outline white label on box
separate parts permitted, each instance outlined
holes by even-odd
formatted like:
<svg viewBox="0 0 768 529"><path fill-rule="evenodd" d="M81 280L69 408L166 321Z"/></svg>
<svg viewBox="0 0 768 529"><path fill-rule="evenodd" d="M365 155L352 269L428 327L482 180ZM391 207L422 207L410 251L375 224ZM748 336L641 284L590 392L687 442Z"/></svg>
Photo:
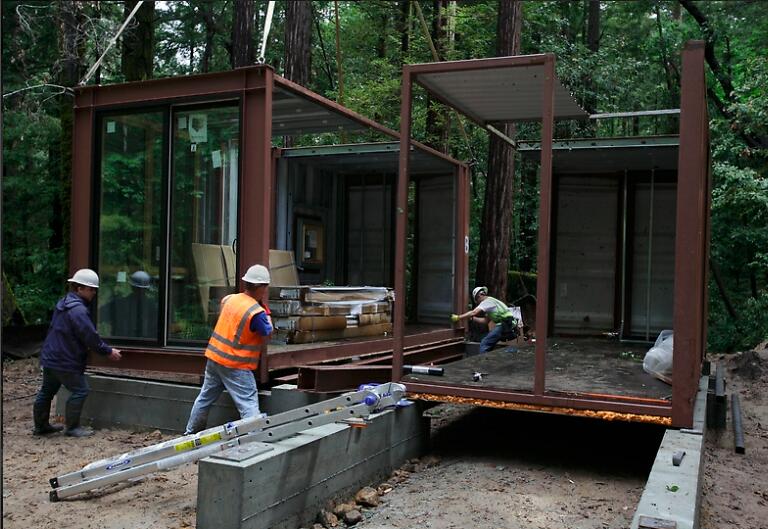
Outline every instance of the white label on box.
<svg viewBox="0 0 768 529"><path fill-rule="evenodd" d="M212 162L213 168L220 168L222 165L222 159L221 152L220 150L216 150L211 153L212 158Z"/></svg>
<svg viewBox="0 0 768 529"><path fill-rule="evenodd" d="M117 274L117 282L120 283L125 283L126 281L127 273L124 271L118 271Z"/></svg>
<svg viewBox="0 0 768 529"><path fill-rule="evenodd" d="M106 129L107 133L114 133L116 130L116 125L115 121L107 121L106 125Z"/></svg>

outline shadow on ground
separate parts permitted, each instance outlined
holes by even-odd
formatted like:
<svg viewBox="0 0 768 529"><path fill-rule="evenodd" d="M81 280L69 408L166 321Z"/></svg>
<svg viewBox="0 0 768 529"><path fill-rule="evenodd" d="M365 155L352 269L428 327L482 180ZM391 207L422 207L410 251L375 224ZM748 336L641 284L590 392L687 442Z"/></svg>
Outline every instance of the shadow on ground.
<svg viewBox="0 0 768 529"><path fill-rule="evenodd" d="M438 407L428 412L438 424L432 434L432 453L446 458L459 457L475 457L479 460L502 458L534 467L539 466L554 470L558 468L574 470L596 470L610 475L646 478L650 471L665 430L664 426L601 420L576 417L484 408L465 408L450 412L441 411Z"/></svg>

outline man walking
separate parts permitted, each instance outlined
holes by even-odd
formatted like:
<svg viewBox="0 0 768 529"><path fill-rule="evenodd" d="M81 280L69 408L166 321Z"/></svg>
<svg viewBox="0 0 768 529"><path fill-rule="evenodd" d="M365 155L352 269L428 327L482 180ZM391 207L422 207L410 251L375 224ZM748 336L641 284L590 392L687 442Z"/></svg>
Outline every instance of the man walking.
<svg viewBox="0 0 768 529"><path fill-rule="evenodd" d="M245 283L243 293L226 296L221 303L221 312L205 352L207 359L204 381L200 393L194 403L186 428L185 434L196 433L205 429L210 408L226 388L230 394L242 418L252 417L260 414L256 381L252 371L257 369L262 346L273 329L267 304L270 275L266 267L257 264L250 267L242 279Z"/></svg>
<svg viewBox="0 0 768 529"><path fill-rule="evenodd" d="M41 350L40 357L43 379L41 388L38 393L33 407L34 435L44 435L61 431L62 427L50 425L50 407L53 398L62 385L71 393L65 407L65 435L79 437L91 436L93 432L80 426L80 419L85 400L90 390L84 374L88 352L93 351L118 362L121 358L120 350L109 346L101 339L91 319L88 307L96 295L99 287L99 276L91 269L80 269L67 281L71 283L71 291L56 304L49 330Z"/></svg>

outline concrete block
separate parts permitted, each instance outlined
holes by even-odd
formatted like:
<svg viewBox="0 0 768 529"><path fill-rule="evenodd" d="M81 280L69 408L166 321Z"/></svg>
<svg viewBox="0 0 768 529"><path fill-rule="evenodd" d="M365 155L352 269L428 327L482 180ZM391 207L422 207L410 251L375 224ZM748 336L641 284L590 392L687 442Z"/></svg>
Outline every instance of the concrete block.
<svg viewBox="0 0 768 529"><path fill-rule="evenodd" d="M99 428L115 427L142 430L159 430L169 433L183 433L194 402L200 391L198 386L156 381L88 374L87 378L91 389L83 410L83 423ZM271 415L323 400L330 397L323 394L310 394L284 387L273 391L259 391L260 409ZM239 419L239 414L228 392L224 391L210 411L208 427ZM62 387L56 399L56 414L63 415L65 403L70 394Z"/></svg>
<svg viewBox="0 0 768 529"><path fill-rule="evenodd" d="M209 457L199 463L198 484L197 529L286 529L310 524L329 500L349 496L363 486L378 483L409 458L420 456L427 449L429 432L428 419L424 418L420 406L413 405L376 414L365 428L353 428L345 424L331 424L311 429L291 438L271 444L275 449L240 461Z"/></svg>
<svg viewBox="0 0 768 529"><path fill-rule="evenodd" d="M645 487L631 524L631 529L638 529L641 515L675 523L677 529L697 529L699 524L700 502L702 479L701 472L704 437L706 433L706 407L708 382L706 377L702 377L694 407L693 428L685 430L667 430L662 440ZM680 461L680 452L686 452ZM675 459L679 460L679 465L675 464Z"/></svg>

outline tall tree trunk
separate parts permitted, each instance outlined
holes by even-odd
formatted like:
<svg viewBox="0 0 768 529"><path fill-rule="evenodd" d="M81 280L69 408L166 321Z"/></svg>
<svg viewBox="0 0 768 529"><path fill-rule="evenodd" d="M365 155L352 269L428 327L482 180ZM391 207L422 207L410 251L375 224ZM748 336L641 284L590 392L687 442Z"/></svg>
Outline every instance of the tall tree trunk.
<svg viewBox="0 0 768 529"><path fill-rule="evenodd" d="M216 25L213 10L213 4L210 2L203 2L198 5L205 30L205 41L201 67L202 72L210 72L210 63L213 51L213 43L216 32Z"/></svg>
<svg viewBox="0 0 768 529"><path fill-rule="evenodd" d="M138 10L136 14L122 35L121 69L126 81L138 81L152 78L153 72L154 44L155 7L153 1L145 1ZM128 17L137 4L137 0L124 0L124 18Z"/></svg>
<svg viewBox="0 0 768 529"><path fill-rule="evenodd" d="M447 152L447 142L448 134L446 109L441 110L438 102L428 93L427 100L426 131L427 137L427 144L442 152ZM447 8L447 0L433 0L433 7L434 14L432 22L431 38L437 53L438 58L435 60L444 60L446 35L445 26L446 18L444 15Z"/></svg>
<svg viewBox="0 0 768 529"><path fill-rule="evenodd" d="M476 284L487 286L491 294L504 299L507 295L508 273L511 242L510 238L513 214L514 167L514 150L510 145L496 136L491 134L489 145L488 168L481 225L476 275ZM497 56L517 55L520 51L521 27L523 13L521 0L499 0L499 12L497 30ZM507 136L514 138L516 131L514 124L504 124L501 128Z"/></svg>
<svg viewBox="0 0 768 529"><path fill-rule="evenodd" d="M588 0L586 5L587 11L587 18L586 38L587 48L594 54L599 51L600 43L600 4L599 0ZM587 112L592 113L596 113L597 102L595 84L591 74L587 72L583 80L584 90L585 88L584 107Z"/></svg>
<svg viewBox="0 0 768 529"><path fill-rule="evenodd" d="M232 68L236 68L250 65L254 63L253 36L253 13L254 7L253 0L234 0L233 9L233 17L231 61Z"/></svg>
<svg viewBox="0 0 768 529"><path fill-rule="evenodd" d="M52 202L51 231L49 246L51 250L62 249L65 263L69 261L71 204L72 153L73 111L72 99L62 94L60 98L60 117L61 129L59 147L60 164L58 178L58 190ZM63 86L72 87L76 86L82 73L82 62L81 62L83 42L81 30L82 12L80 4L69 0L60 0L59 5L59 26L61 57L59 61L58 83Z"/></svg>
<svg viewBox="0 0 768 529"><path fill-rule="evenodd" d="M285 20L285 65L284 74L286 78L304 86L308 85L310 80L311 64L312 13L310 2L287 2Z"/></svg>
<svg viewBox="0 0 768 529"><path fill-rule="evenodd" d="M400 0L400 23L401 45L400 49L401 51L401 62L405 64L405 58L409 50L410 32L410 15L411 5L410 0Z"/></svg>
<svg viewBox="0 0 768 529"><path fill-rule="evenodd" d="M287 2L285 20L285 62L284 77L306 87L309 83L311 71L311 52L312 18L311 4L307 2ZM293 147L293 137L287 136L284 139L284 147Z"/></svg>

